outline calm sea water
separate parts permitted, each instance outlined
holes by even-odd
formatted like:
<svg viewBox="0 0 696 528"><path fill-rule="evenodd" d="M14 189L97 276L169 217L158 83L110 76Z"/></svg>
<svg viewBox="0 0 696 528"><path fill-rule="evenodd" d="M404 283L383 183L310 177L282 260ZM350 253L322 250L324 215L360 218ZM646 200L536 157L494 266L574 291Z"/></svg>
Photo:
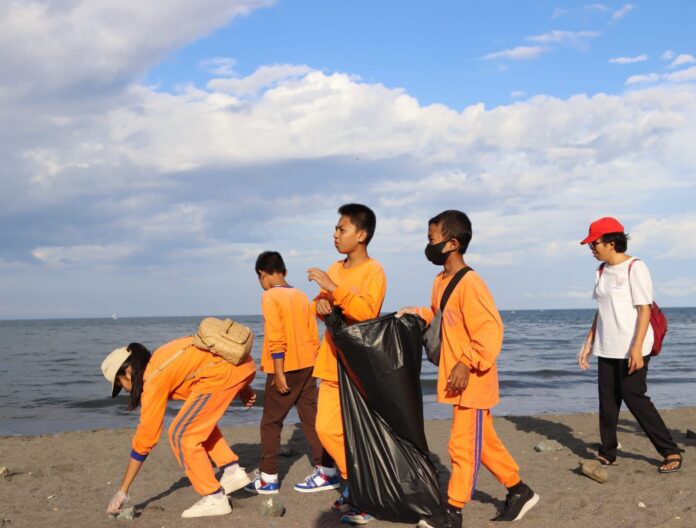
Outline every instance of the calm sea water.
<svg viewBox="0 0 696 528"><path fill-rule="evenodd" d="M193 333L201 317L146 318L0 321L0 435L21 435L55 433L59 431L136 426L138 414L126 412L126 397L109 398L109 386L100 371L101 361L108 352L131 341L140 341L152 350L170 339ZM497 415L587 412L597 410L596 382L596 363L586 373L579 370L575 359L594 314L594 310L550 310L546 311L513 311L501 312L506 326L504 349L498 361L502 402L494 409ZM659 407L696 406L696 367L693 360L696 340L696 308L665 309L670 326L662 354L650 363L649 393ZM436 369L425 360L422 376L426 418L448 418L450 407L435 403ZM260 406L248 411L235 401L223 419L223 424L256 423L260 420ZM258 360L263 328L260 316L231 316L250 327L257 334L253 354ZM264 374L258 374L254 386L262 390ZM179 405L173 401L168 412L170 420ZM290 423L297 421L296 415L290 415Z"/></svg>

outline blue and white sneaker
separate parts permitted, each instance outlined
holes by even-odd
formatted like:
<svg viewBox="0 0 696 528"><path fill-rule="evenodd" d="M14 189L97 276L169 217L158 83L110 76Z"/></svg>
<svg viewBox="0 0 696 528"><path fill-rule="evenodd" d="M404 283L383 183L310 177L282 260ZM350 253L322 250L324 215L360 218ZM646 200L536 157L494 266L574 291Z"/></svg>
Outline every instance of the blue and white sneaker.
<svg viewBox="0 0 696 528"><path fill-rule="evenodd" d="M330 477L326 475L317 467L316 467L314 472L310 475L307 476L303 482L295 484L294 489L296 491L304 493L311 493L340 488L340 481L337 474Z"/></svg>
<svg viewBox="0 0 696 528"><path fill-rule="evenodd" d="M260 494L264 495L277 494L279 493L279 484L277 481L273 482L267 482L262 479L260 475L255 475L254 479L246 486L243 488L246 492L254 494Z"/></svg>
<svg viewBox="0 0 696 528"><path fill-rule="evenodd" d="M368 523L373 520L375 520L373 516L365 512L361 512L355 509L351 509L350 511L346 513L341 516L340 521L343 523L354 525L363 525Z"/></svg>

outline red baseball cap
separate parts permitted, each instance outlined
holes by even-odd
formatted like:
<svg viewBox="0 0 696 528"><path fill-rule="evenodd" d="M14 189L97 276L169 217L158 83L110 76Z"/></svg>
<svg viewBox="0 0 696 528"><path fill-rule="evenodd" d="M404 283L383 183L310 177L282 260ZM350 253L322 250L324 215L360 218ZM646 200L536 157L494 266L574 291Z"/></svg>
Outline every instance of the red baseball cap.
<svg viewBox="0 0 696 528"><path fill-rule="evenodd" d="M593 242L605 235L611 233L624 233L624 228L620 222L614 218L610 217L603 217L590 224L588 236L579 243L581 244L585 244Z"/></svg>

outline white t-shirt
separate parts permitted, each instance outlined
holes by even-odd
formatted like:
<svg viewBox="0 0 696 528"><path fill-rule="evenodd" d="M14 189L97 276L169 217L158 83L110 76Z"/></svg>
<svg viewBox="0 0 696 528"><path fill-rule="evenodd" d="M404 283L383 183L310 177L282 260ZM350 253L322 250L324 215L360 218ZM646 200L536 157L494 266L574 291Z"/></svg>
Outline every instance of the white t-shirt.
<svg viewBox="0 0 696 528"><path fill-rule="evenodd" d="M644 262L637 259L630 258L620 264L613 266L605 265L602 273L596 272L593 297L598 303L598 316L595 340L593 347L593 354L600 357L620 359L627 359L635 332L638 318L636 306L652 304L653 298L650 272ZM649 325L643 344L643 356L649 355L652 349L654 338L652 326ZM629 265L634 262L630 269L630 281L629 278Z"/></svg>

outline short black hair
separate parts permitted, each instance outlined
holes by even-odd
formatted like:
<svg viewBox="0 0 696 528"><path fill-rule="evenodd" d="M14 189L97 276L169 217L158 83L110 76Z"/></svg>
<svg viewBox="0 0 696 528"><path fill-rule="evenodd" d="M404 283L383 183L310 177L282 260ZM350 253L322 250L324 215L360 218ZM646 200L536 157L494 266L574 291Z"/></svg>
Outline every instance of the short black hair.
<svg viewBox="0 0 696 528"><path fill-rule="evenodd" d="M367 246L373 237L376 227L376 215L370 208L362 204L352 203L341 205L338 210L338 214L348 217L357 230L365 230L367 234L365 245Z"/></svg>
<svg viewBox="0 0 696 528"><path fill-rule="evenodd" d="M283 259L279 252L275 251L263 251L257 258L255 266L255 269L258 275L262 271L268 274L281 273L286 275L287 271Z"/></svg>
<svg viewBox="0 0 696 528"><path fill-rule="evenodd" d="M628 240L629 238L627 234L622 232L617 232L613 233L608 233L600 237L601 242L606 243L614 243L614 248L617 253L625 253L627 250Z"/></svg>
<svg viewBox="0 0 696 528"><path fill-rule="evenodd" d="M445 240L457 239L459 242L459 247L458 251L462 254L466 253L469 244L472 238L472 227L471 222L467 215L463 212L458 210L446 210L437 215L429 220L428 225L439 225Z"/></svg>

